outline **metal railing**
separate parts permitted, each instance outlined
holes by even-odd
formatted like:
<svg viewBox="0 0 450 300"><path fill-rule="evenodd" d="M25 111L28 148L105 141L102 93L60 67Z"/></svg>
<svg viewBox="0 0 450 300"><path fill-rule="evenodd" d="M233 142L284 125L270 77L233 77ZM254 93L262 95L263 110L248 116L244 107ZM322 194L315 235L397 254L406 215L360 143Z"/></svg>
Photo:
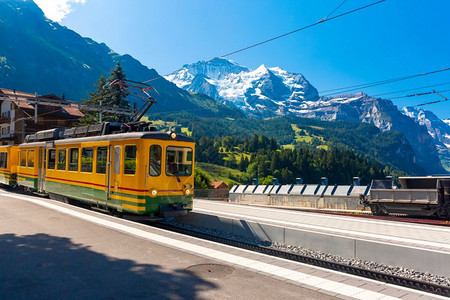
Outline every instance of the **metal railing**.
<svg viewBox="0 0 450 300"><path fill-rule="evenodd" d="M227 189L195 189L194 192L194 198L206 199L213 200L227 201L229 197L229 190Z"/></svg>

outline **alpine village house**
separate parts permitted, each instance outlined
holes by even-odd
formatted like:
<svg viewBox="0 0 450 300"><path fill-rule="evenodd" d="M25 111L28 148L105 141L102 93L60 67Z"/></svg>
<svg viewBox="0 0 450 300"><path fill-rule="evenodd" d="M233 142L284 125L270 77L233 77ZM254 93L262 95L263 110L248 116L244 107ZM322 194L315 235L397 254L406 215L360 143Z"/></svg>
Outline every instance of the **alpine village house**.
<svg viewBox="0 0 450 300"><path fill-rule="evenodd" d="M35 94L0 88L0 121L1 135L0 137L1 145L11 145L23 143L26 135L35 133L42 130L65 127L73 127L83 115L75 102L67 101L52 94L43 96Z"/></svg>

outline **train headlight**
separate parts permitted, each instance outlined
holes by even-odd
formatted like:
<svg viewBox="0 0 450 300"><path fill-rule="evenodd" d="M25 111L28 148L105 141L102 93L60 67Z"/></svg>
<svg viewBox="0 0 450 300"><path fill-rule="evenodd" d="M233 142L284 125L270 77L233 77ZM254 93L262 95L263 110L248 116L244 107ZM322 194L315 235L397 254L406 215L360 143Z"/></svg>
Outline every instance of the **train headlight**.
<svg viewBox="0 0 450 300"><path fill-rule="evenodd" d="M159 192L155 189L153 188L151 189L150 190L150 197L156 197L158 193Z"/></svg>
<svg viewBox="0 0 450 300"><path fill-rule="evenodd" d="M178 136L177 135L175 132L171 131L168 132L168 133L170 137L170 138L174 139Z"/></svg>
<svg viewBox="0 0 450 300"><path fill-rule="evenodd" d="M192 190L190 189L185 189L183 192L185 196L190 196L192 194Z"/></svg>

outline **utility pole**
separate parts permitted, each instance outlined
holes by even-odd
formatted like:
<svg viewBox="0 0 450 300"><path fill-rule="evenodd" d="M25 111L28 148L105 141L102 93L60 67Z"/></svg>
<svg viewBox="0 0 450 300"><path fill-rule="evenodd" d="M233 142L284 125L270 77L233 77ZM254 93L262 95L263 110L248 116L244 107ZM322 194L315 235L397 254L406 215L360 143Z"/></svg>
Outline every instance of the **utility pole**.
<svg viewBox="0 0 450 300"><path fill-rule="evenodd" d="M34 118L34 123L37 124L38 122L38 96L36 91L35 93L35 103Z"/></svg>
<svg viewBox="0 0 450 300"><path fill-rule="evenodd" d="M103 113L101 109L99 112L99 123L102 124L103 123L102 118L102 113ZM102 101L100 101L99 104L100 108L102 105Z"/></svg>

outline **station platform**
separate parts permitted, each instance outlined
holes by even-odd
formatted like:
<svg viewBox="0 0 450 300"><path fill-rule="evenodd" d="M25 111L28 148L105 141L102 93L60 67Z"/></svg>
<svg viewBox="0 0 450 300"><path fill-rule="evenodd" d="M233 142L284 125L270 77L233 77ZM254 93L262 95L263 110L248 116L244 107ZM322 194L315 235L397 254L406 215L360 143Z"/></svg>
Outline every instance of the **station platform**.
<svg viewBox="0 0 450 300"><path fill-rule="evenodd" d="M13 193L0 189L0 263L2 267L0 274L0 295L8 299L51 299L60 298L69 299L94 298L221 299L227 298L240 299L400 299L445 299L438 296L322 269L190 237L117 218L46 199Z"/></svg>
<svg viewBox="0 0 450 300"><path fill-rule="evenodd" d="M450 228L431 225L418 224L344 216L313 213L265 207L234 204L224 202L201 200L194 200L194 214L190 215L182 221L195 225L197 218L208 222L207 226L220 230L258 239L298 246L313 250L317 250L344 257L372 261L393 266L399 266L446 277L450 277L450 269L448 265L450 258Z"/></svg>

